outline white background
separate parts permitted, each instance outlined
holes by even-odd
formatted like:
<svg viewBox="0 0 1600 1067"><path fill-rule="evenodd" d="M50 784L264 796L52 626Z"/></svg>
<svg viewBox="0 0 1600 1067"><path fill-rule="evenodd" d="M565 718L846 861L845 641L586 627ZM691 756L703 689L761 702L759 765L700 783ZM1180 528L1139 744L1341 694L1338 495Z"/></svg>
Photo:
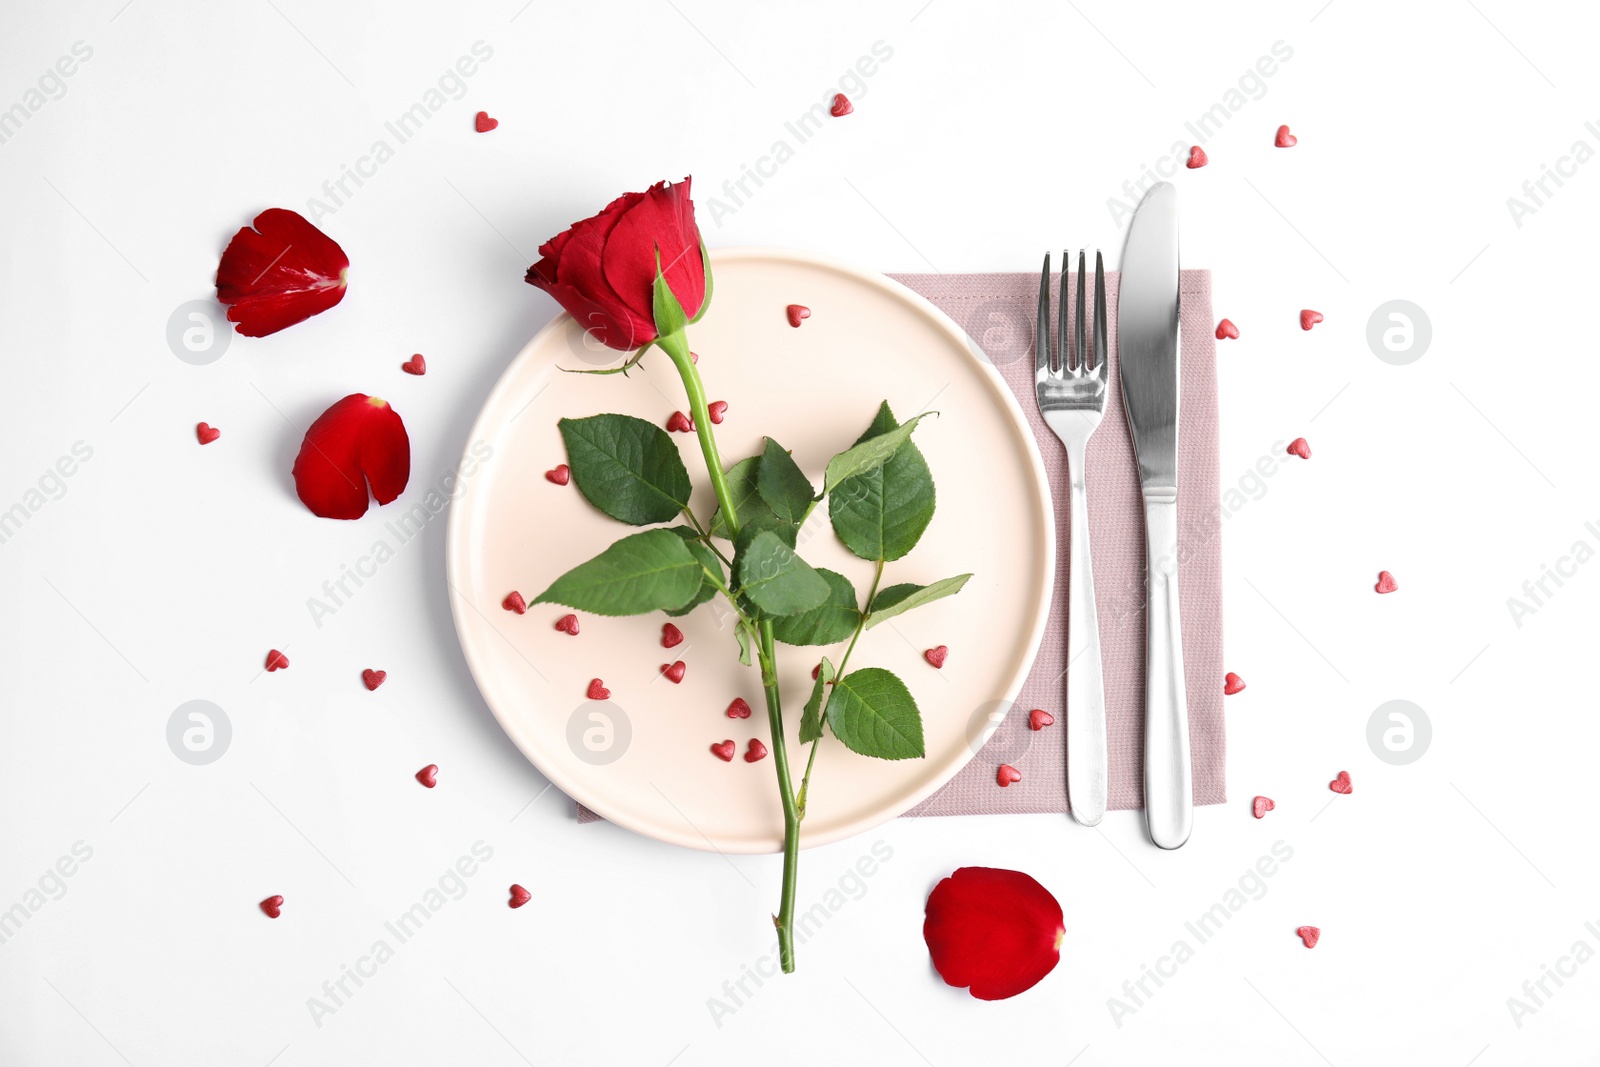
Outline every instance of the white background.
<svg viewBox="0 0 1600 1067"><path fill-rule="evenodd" d="M93 453L1 548L0 910L19 902L78 841L93 853L0 947L0 1060L7 1064L499 1064L972 1063L1593 1064L1600 962L1586 963L1518 1026L1506 1002L1600 925L1593 829L1596 704L1590 680L1600 563L1582 566L1518 627L1505 602L1583 540L1600 547L1592 466L1594 234L1600 166L1582 166L1516 226L1505 200L1594 133L1593 9L1488 1L1177 4L828 3L794 10L701 0L571 5L515 0L424 5L105 0L5 7L0 35L0 109L18 102L80 40L93 54L0 148L0 510L19 502L81 440ZM521 280L540 242L624 190L692 172L707 242L809 248L886 271L1034 270L1045 247L1121 247L1108 201L1154 164L1280 40L1293 51L1205 144L1210 166L1178 172L1186 265L1214 269L1216 306L1243 334L1219 347L1225 487L1284 440L1306 435L1315 458L1283 467L1224 524L1228 663L1250 687L1228 701L1230 803L1198 811L1192 844L1173 855L1147 846L1137 813L1113 813L1097 833L1061 817L907 820L805 855L801 901L808 907L880 841L893 855L801 950L797 975L768 982L718 1022L707 1003L769 950L779 862L670 849L608 825L586 826L507 741L475 692L454 639L442 575L444 519L436 520L319 630L304 602L367 548L387 514L346 525L311 519L288 475L302 428L334 398L359 389L392 399L414 439L413 497L451 470L488 386L555 305ZM265 206L306 207L479 40L494 50L464 90L320 224L352 255L352 288L335 311L196 367L176 359L164 336L174 308L207 297L225 240ZM1020 867L1059 896L1069 923L1062 964L1029 994L987 1005L939 982L919 934L927 890L959 865ZM709 201L880 41L892 49L845 120L831 121L735 211L713 223ZM306 1006L480 839L494 851L465 889L319 1027ZM1372 309L1395 297L1417 302L1432 320L1432 347L1409 367L1379 362L1364 337ZM221 761L194 768L168 751L167 717L195 697L225 708L234 736ZM1391 767L1367 747L1368 715L1394 697L1425 708L1435 736L1422 760ZM1281 839L1294 855L1208 944L1184 930ZM1115 1019L1107 1001L1183 938L1196 953L1134 1013ZM267 648L286 650L291 671L261 674ZM276 923L254 907L270 892L289 898ZM429 761L444 769L431 793L409 777ZM390 671L376 694L356 678L367 665ZM513 880L535 898L518 912L503 903ZM397 371L413 351L429 359L423 379ZM193 436L202 418L224 432L203 450ZM1325 933L1309 953L1293 933L1309 922ZM478 108L502 120L492 135L472 132ZM1373 594L1380 568L1398 576L1398 594ZM1293 151L1271 145L1280 122L1300 136ZM1249 815L1255 793L1278 801L1265 821ZM1340 768L1356 781L1347 798L1326 788ZM1327 319L1307 334L1296 319L1309 306Z"/></svg>

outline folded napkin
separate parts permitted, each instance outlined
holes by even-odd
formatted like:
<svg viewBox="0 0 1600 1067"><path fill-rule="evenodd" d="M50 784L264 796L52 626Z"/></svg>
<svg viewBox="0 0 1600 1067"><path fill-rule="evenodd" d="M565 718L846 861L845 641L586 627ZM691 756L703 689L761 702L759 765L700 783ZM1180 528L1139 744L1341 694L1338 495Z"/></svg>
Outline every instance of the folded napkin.
<svg viewBox="0 0 1600 1067"><path fill-rule="evenodd" d="M1055 501L1058 564L1051 612L1038 656L1016 702L976 757L940 790L904 814L908 816L1067 812L1065 684L1069 484L1065 450L1040 417L1034 397L1034 342L1039 276L1031 273L890 275L940 308L969 334L1015 393L1038 442ZM1221 593L1218 403L1209 270L1181 272L1181 366L1179 440L1179 581L1195 804L1225 802ZM1089 443L1086 466L1090 537L1099 621L1107 717L1110 809L1142 808L1146 623L1145 547L1142 501L1117 370L1116 306L1118 274L1107 273L1109 388L1103 421ZM1021 780L1002 789L995 782L996 768L1004 762L1021 770ZM1037 707L1054 715L1054 727L1030 730L1029 712ZM579 804L580 823L600 818Z"/></svg>

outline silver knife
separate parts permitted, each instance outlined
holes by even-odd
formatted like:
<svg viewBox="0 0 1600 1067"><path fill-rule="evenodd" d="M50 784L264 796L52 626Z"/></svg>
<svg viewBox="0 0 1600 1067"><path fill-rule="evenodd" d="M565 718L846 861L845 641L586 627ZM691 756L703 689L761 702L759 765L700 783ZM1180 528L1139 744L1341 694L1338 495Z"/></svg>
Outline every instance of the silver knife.
<svg viewBox="0 0 1600 1067"><path fill-rule="evenodd" d="M1177 437L1179 406L1179 272L1176 188L1165 181L1150 188L1131 221L1121 266L1118 308L1118 344L1121 387L1140 475L1145 514L1148 584L1144 795L1147 824L1152 841L1163 849L1175 849L1186 843L1192 827L1192 777L1179 602Z"/></svg>

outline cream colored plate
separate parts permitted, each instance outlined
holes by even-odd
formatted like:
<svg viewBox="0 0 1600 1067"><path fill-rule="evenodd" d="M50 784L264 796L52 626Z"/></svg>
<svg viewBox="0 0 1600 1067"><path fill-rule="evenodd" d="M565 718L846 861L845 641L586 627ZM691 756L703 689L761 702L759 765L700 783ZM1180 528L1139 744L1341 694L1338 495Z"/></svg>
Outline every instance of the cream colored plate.
<svg viewBox="0 0 1600 1067"><path fill-rule="evenodd" d="M915 432L938 487L938 512L914 552L886 567L884 584L932 581L969 571L975 575L960 594L902 615L863 634L849 666L886 666L904 678L923 713L927 758L890 762L856 756L829 734L817 757L802 840L808 846L839 840L897 816L942 786L972 757L996 703L1014 699L1034 658L1045 624L1055 556L1049 489L1034 439L1012 393L953 322L921 297L887 278L806 254L762 248L712 252L715 288L711 310L689 333L709 395L731 405L717 436L726 465L759 451L770 432L817 483L828 458L854 442L885 398L901 420L927 408L939 411ZM538 605L520 617L499 606L513 588L531 600L559 575L632 531L585 503L575 485L556 487L543 474L566 459L556 420L619 411L662 424L685 403L681 385L666 356L654 349L630 377L566 374L556 368L614 365L621 357L595 347L564 313L529 342L494 387L472 431L466 456L476 466L451 510L447 562L456 628L476 682L501 725L530 761L567 794L614 822L665 842L738 854L780 851L783 825L771 757L751 765L742 759L750 737L770 741L758 670L740 666L733 631L713 600L677 622L687 639L674 650L661 648L661 614L619 619L583 615L577 638L553 630L565 608ZM778 646L792 771L797 787L807 753L795 739L812 669L824 652L836 662L843 649ZM824 503L802 531L800 551L811 564L842 572L865 597L873 566L847 553L833 533ZM692 507L704 521L714 508L703 459L691 433L677 437L696 490ZM730 765L714 758L708 746L731 737L740 753ZM661 678L660 665L680 658L688 665L682 685ZM807 304L813 315L797 330L785 321L788 303ZM723 710L738 695L755 709L748 720L729 720ZM942 671L927 665L921 653L943 643L951 651ZM612 697L596 704L584 696L592 677L602 678Z"/></svg>

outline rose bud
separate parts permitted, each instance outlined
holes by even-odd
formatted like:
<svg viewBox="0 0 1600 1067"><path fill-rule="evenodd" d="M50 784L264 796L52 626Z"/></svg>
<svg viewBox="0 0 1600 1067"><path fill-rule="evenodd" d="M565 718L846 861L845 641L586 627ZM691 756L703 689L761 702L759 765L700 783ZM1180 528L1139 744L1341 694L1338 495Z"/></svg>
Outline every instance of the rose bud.
<svg viewBox="0 0 1600 1067"><path fill-rule="evenodd" d="M552 295L592 336L610 348L626 351L640 349L663 336L680 333L686 322L696 322L708 307L711 279L690 196L691 177L677 183L660 182L643 193L626 193L593 217L578 222L540 247L541 260L528 269L524 280ZM663 285L665 301L657 300L658 277Z"/></svg>
<svg viewBox="0 0 1600 1067"><path fill-rule="evenodd" d="M985 1000L1005 999L1022 993L1044 978L1058 963L1065 932L1062 909L1052 894L1029 875L1011 870L964 866L938 883L926 901L924 936L935 968L949 985L968 988L972 996Z"/></svg>

